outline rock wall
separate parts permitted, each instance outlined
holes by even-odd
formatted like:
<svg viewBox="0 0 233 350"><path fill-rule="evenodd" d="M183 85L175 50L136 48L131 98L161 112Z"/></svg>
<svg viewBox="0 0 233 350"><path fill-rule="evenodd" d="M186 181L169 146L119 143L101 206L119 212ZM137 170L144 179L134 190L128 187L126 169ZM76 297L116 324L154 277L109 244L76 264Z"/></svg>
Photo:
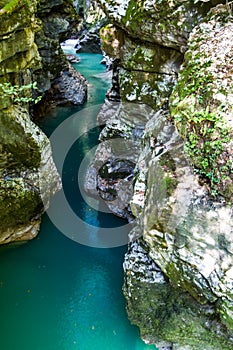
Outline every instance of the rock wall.
<svg viewBox="0 0 233 350"><path fill-rule="evenodd" d="M233 341L233 280L232 231L233 227L232 194L232 161L231 58L231 23L232 7L224 1L115 1L97 0L112 23L101 30L103 48L117 63L114 85L121 97L121 102L112 104L108 98L99 117L107 123L99 139L121 138L121 143L137 140L137 150L134 154L133 180L128 185L133 187L130 199L131 218L135 217L135 225L130 235L131 241L124 265L125 273L124 291L130 320L140 327L141 335L146 342L153 343L160 349L198 350L231 349ZM95 177L101 164L119 158L113 149L100 145L96 154ZM119 188L114 188L115 205L109 206L115 213L119 213L116 198L121 196ZM140 128L135 119L143 109L141 121ZM109 176L105 173L105 185L108 190ZM103 118L104 111L108 111L108 118ZM144 104L150 105L149 112ZM108 157L100 158L108 153Z"/></svg>
<svg viewBox="0 0 233 350"><path fill-rule="evenodd" d="M61 48L60 43L79 31L82 22L80 18L76 13L71 0L54 0L48 1L38 1L36 16L42 22L40 28L35 35L35 40L42 62L42 68L35 71L33 79L37 81L40 94L44 96L41 102L36 105L34 115L38 116L39 114L43 114L46 107L51 105L51 103L59 105L62 104L71 104L78 105L85 102L87 95L87 83L84 78L76 71L69 64L66 57Z"/></svg>
<svg viewBox="0 0 233 350"><path fill-rule="evenodd" d="M111 25L102 30L101 38L104 50L115 57L120 59L119 79L121 86L121 96L123 101L142 102L156 109L163 107L167 107L169 97L176 80L177 72L183 58L182 54L186 49L187 39L190 32L194 26L200 22L211 6L209 1L204 3L189 1L144 1L140 2L132 1L103 1L99 2L111 21Z"/></svg>
<svg viewBox="0 0 233 350"><path fill-rule="evenodd" d="M230 37L232 28L232 22L227 19L231 14L232 8L219 6L212 10L206 20L199 26L194 29L190 36L188 43L188 49L185 54L185 61L179 76L178 83L175 90L172 95L170 107L172 116L175 120L176 126L180 134L186 142L189 154L193 163L200 174L208 178L212 192L216 191L232 203L233 199L233 191L232 182L233 178L232 137L232 94L231 90L232 82L232 64L231 60L232 48Z"/></svg>
<svg viewBox="0 0 233 350"><path fill-rule="evenodd" d="M70 1L32 1L2 1L0 12L0 151L1 155L0 172L0 244L7 243L18 240L27 240L33 238L38 233L40 225L40 217L49 204L49 199L60 187L60 179L53 161L49 141L40 129L32 122L29 112L29 102L33 108L33 103L38 95L44 95L51 88L53 79L58 77L61 71L68 72L69 68L64 55L60 48L60 41L70 34L74 24L78 21ZM80 80L83 87L82 91L86 92L86 81L79 76L73 78L69 73L69 79L74 79L80 91ZM37 82L38 90L34 87L35 80ZM80 102L85 101L85 92Z"/></svg>

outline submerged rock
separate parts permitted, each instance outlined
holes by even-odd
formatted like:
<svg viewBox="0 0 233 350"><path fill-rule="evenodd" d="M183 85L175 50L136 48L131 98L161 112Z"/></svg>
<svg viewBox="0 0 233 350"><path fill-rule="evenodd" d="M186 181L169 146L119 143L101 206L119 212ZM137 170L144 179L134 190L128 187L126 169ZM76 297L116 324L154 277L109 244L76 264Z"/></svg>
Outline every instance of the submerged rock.
<svg viewBox="0 0 233 350"><path fill-rule="evenodd" d="M80 61L80 59L76 56L72 54L66 54L66 56L67 60L71 63L79 63Z"/></svg>

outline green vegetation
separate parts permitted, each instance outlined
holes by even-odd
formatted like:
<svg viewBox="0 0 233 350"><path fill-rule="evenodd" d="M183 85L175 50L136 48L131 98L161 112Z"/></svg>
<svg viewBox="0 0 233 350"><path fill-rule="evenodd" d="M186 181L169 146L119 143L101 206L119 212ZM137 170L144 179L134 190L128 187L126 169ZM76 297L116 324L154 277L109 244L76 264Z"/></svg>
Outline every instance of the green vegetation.
<svg viewBox="0 0 233 350"><path fill-rule="evenodd" d="M210 112L208 107L199 111L195 110L195 106L193 105L186 113L185 110L181 111L175 115L175 120L176 124L182 123L184 127L182 131L186 141L185 146L188 153L196 167L196 172L208 179L214 191L216 184L231 182L230 176L231 176L233 169L233 164L229 159L229 155L227 151L227 145L231 140L231 135L229 127L224 122L221 116L221 113L216 114Z"/></svg>
<svg viewBox="0 0 233 350"><path fill-rule="evenodd" d="M195 158L195 162L200 174L205 176L210 179L212 185L216 183L220 183L221 179L224 180L233 171L231 162L226 161L224 166L218 166L220 157L225 150L225 146L231 139L228 127L223 122L220 115L217 115L209 112L207 107L206 111L195 112L189 119L189 128L186 139L187 139L186 146L190 156Z"/></svg>
<svg viewBox="0 0 233 350"><path fill-rule="evenodd" d="M31 97L32 93L32 91L34 91L38 90L36 82L25 85L20 86L18 85L12 85L12 84L8 82L9 83L0 83L0 90L3 94L11 99L13 103L27 103L32 102L36 103L40 101L41 99L41 95L36 98Z"/></svg>
<svg viewBox="0 0 233 350"><path fill-rule="evenodd" d="M208 97L210 96L211 92L213 77L210 71L208 71L208 67L210 67L212 62L208 57L203 58L199 52L193 55L189 51L185 57L185 58L188 63L188 67L185 67L182 72L182 79L180 79L179 83L176 88L176 91L179 95L180 101L193 93L198 93L199 103L206 105Z"/></svg>
<svg viewBox="0 0 233 350"><path fill-rule="evenodd" d="M9 1L5 0L1 0L0 3L0 15L4 13L8 13L13 11L18 5L23 3L24 0L13 0Z"/></svg>
<svg viewBox="0 0 233 350"><path fill-rule="evenodd" d="M171 114L177 128L185 142L187 152L198 174L209 183L212 194L221 194L228 200L232 200L233 186L233 167L230 144L233 132L228 121L227 114L230 113L230 107L227 101L227 97L231 92L230 86L221 84L221 81L216 74L216 69L221 69L221 62L213 62L213 58L202 52L201 47L207 45L208 34L200 30L190 43L189 49L185 55L185 62L181 70L178 82L171 97ZM216 97L216 93L223 98L220 100ZM227 64L223 61L222 65Z"/></svg>
<svg viewBox="0 0 233 350"><path fill-rule="evenodd" d="M212 194L219 193L223 194L227 198L231 197L233 188L232 183L233 164L227 149L227 145L231 140L232 136L229 127L224 123L220 113L218 114L212 113L206 108L205 110L195 111L193 106L193 112L188 114L187 113L179 114L175 119L175 123L180 123L181 114L183 119L182 121L183 127L185 124L185 148L195 166L195 171L205 178L209 180L212 190Z"/></svg>

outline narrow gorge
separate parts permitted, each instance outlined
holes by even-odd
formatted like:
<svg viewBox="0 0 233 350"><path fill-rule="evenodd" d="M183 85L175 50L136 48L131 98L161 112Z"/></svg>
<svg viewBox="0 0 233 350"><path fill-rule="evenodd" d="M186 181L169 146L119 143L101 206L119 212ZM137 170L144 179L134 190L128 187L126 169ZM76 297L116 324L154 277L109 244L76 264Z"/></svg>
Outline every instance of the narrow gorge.
<svg viewBox="0 0 233 350"><path fill-rule="evenodd" d="M129 321L140 329L140 335L144 342L161 350L231 350L233 343L233 170L233 126L232 59L233 5L232 1L204 0L155 0L120 0L72 1L68 0L26 1L0 1L0 152L0 205L1 209L0 244L30 240L39 233L42 214L48 209L50 198L61 189L61 178L55 166L49 140L38 126L42 117L56 106L79 106L86 103L91 84L80 74L74 61L75 55L65 55L60 44L70 37L78 41L77 52L102 52L112 72L112 82L96 120L100 127L99 143L85 178L85 190L88 195L103 200L112 213L130 223L128 250L123 261L124 277L123 289ZM142 345L133 345L122 344L122 350L142 349ZM102 258L107 264L112 259ZM76 348L84 350L84 345ZM121 345L113 345L119 350Z"/></svg>

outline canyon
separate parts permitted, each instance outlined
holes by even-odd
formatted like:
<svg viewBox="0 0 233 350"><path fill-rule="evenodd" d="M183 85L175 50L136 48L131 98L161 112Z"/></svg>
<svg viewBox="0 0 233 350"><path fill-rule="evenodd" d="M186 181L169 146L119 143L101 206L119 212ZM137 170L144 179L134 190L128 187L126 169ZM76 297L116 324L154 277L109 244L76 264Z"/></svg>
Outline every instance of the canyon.
<svg viewBox="0 0 233 350"><path fill-rule="evenodd" d="M100 28L101 49L113 60L113 82L98 117L102 129L95 159L89 169L86 180L86 190L93 195L100 195L113 213L132 222L128 249L124 263L124 292L129 320L140 328L140 334L146 343L155 344L158 349L187 350L231 350L233 341L233 274L232 151L233 145L232 100L232 3L227 1L166 1L98 0L91 4L106 16ZM41 115L46 102L82 104L86 99L87 83L82 76L72 71L59 44L80 29L81 18L75 13L72 2L57 0L48 2L31 1L0 12L1 22L1 57L0 86L6 90L0 97L1 128L0 199L1 216L0 243L31 239L39 232L41 215L49 205L49 197L59 190L61 183L53 161L49 141L33 121L33 115ZM17 91L20 103L15 104L7 82L14 86L29 86L25 91ZM39 96L43 98L35 106L33 102ZM81 8L87 9L90 4L88 0ZM115 138L118 143L115 148L111 143ZM26 97L30 103L23 103Z"/></svg>

